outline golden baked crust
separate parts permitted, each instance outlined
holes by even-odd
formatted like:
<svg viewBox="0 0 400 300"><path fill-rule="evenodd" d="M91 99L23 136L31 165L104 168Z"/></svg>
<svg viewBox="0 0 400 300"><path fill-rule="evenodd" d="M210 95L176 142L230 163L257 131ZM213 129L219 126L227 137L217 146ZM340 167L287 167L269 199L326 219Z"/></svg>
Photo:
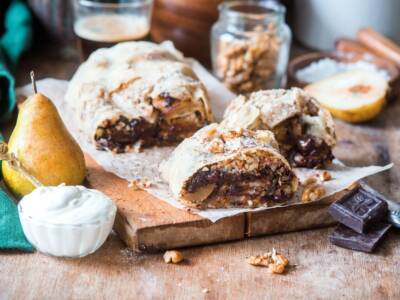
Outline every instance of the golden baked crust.
<svg viewBox="0 0 400 300"><path fill-rule="evenodd" d="M333 158L331 150L336 143L336 139L333 121L329 112L320 106L318 102L301 89L297 88L293 88L289 90L282 89L261 91L253 93L247 96L239 96L232 101L225 111L222 125L230 128L234 128L238 127L255 130L260 130L264 129L273 131L283 154L288 159L292 166L299 167L323 167L329 164Z"/></svg>
<svg viewBox="0 0 400 300"><path fill-rule="evenodd" d="M109 149L118 152L125 152L136 146L162 145L178 142L191 135L198 129L211 122L212 118L208 95L205 88L188 65L183 62L172 53L160 46L149 42L126 42L107 49L100 49L94 52L85 63L81 65L70 82L66 97L67 102L76 112L82 129L93 143L100 149Z"/></svg>
<svg viewBox="0 0 400 300"><path fill-rule="evenodd" d="M277 149L277 144L272 133L268 131L235 130L224 128L214 123L201 129L190 138L186 139L175 149L170 158L161 164L160 169L162 176L168 182L174 196L187 206L201 208L240 207L255 207L268 205L274 202L282 202L290 199L297 188L297 179L286 160Z"/></svg>

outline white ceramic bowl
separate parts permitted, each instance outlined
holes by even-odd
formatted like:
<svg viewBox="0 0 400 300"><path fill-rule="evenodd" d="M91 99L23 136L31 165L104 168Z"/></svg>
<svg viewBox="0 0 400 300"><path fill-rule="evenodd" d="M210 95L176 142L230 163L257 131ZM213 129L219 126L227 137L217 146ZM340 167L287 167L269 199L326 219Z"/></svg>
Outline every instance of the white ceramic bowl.
<svg viewBox="0 0 400 300"><path fill-rule="evenodd" d="M54 224L36 220L32 217L25 214L20 203L18 209L19 215L24 233L31 244L39 251L53 256L70 257L82 257L90 254L97 250L105 241L112 229L114 222L117 210L115 205L112 206L112 210L107 219L93 223L79 224Z"/></svg>

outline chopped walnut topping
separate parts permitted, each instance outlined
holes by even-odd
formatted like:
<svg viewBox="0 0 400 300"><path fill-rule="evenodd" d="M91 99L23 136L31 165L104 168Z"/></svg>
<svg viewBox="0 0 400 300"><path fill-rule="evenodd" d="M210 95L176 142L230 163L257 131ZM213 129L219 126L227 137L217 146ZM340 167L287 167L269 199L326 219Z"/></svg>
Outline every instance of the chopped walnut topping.
<svg viewBox="0 0 400 300"><path fill-rule="evenodd" d="M332 178L331 174L327 171L325 171L327 170L323 171L320 175L322 181L328 181L332 179Z"/></svg>
<svg viewBox="0 0 400 300"><path fill-rule="evenodd" d="M282 254L278 254L274 248L271 252L266 253L263 255L252 256L247 259L248 263L255 266L259 266L268 267L269 272L276 274L281 274L284 272L285 268L289 263L288 259L283 255Z"/></svg>
<svg viewBox="0 0 400 300"><path fill-rule="evenodd" d="M213 138L214 138L217 133L217 129L215 127L213 128L212 128L206 132L206 136L208 140L209 138L209 140Z"/></svg>
<svg viewBox="0 0 400 300"><path fill-rule="evenodd" d="M170 263L177 264L184 260L184 258L183 254L179 251L173 250L169 251L166 251L164 255L163 254L163 258L166 263Z"/></svg>
<svg viewBox="0 0 400 300"><path fill-rule="evenodd" d="M240 128L236 130L231 130L222 134L221 133L221 138L223 138L225 140L234 138L241 137L243 133L243 128Z"/></svg>
<svg viewBox="0 0 400 300"><path fill-rule="evenodd" d="M142 190L146 188L148 188L152 185L152 181L147 178L142 178L144 179L136 179L129 182L128 186L129 188L133 188L135 190Z"/></svg>
<svg viewBox="0 0 400 300"><path fill-rule="evenodd" d="M215 139L211 144L209 148L209 151L212 153L222 153L224 150L224 144L222 140L220 139Z"/></svg>
<svg viewBox="0 0 400 300"><path fill-rule="evenodd" d="M301 197L301 202L306 203L315 201L319 199L323 196L325 195L326 191L324 187L319 184L312 184L305 186L305 187Z"/></svg>

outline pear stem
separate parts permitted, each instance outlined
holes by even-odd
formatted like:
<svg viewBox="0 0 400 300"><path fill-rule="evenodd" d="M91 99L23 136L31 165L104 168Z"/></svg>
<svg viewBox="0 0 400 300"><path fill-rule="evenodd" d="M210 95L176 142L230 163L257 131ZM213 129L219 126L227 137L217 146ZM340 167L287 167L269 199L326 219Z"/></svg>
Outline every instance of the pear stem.
<svg viewBox="0 0 400 300"><path fill-rule="evenodd" d="M37 93L37 87L36 83L35 74L33 70L30 73L31 80L33 89L35 94Z"/></svg>
<svg viewBox="0 0 400 300"><path fill-rule="evenodd" d="M27 169L26 169L15 155L14 153L9 153L8 150L8 145L4 142L0 142L0 160L6 161L9 163L10 167L18 172L19 172L24 176L36 187L44 186L43 185L43 184L32 175L29 173Z"/></svg>

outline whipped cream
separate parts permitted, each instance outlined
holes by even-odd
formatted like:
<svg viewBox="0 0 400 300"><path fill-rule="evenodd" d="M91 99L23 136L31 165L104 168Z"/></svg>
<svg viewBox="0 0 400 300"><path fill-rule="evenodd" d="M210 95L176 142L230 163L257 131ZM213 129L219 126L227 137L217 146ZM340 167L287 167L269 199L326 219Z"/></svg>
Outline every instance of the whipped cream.
<svg viewBox="0 0 400 300"><path fill-rule="evenodd" d="M107 220L113 211L113 204L112 200L99 191L86 188L82 186L58 186L56 187L40 187L36 189L31 193L23 198L21 202L21 208L26 215L38 221L55 224L84 224Z"/></svg>
<svg viewBox="0 0 400 300"><path fill-rule="evenodd" d="M111 231L113 226L116 214L116 207L112 200L102 193L98 191L86 188L82 186L68 186L62 185L55 187L40 187L24 197L18 205L18 210L23 230L28 240L32 243L35 248L44 253L56 256L75 257L82 257L94 252L102 245Z"/></svg>

